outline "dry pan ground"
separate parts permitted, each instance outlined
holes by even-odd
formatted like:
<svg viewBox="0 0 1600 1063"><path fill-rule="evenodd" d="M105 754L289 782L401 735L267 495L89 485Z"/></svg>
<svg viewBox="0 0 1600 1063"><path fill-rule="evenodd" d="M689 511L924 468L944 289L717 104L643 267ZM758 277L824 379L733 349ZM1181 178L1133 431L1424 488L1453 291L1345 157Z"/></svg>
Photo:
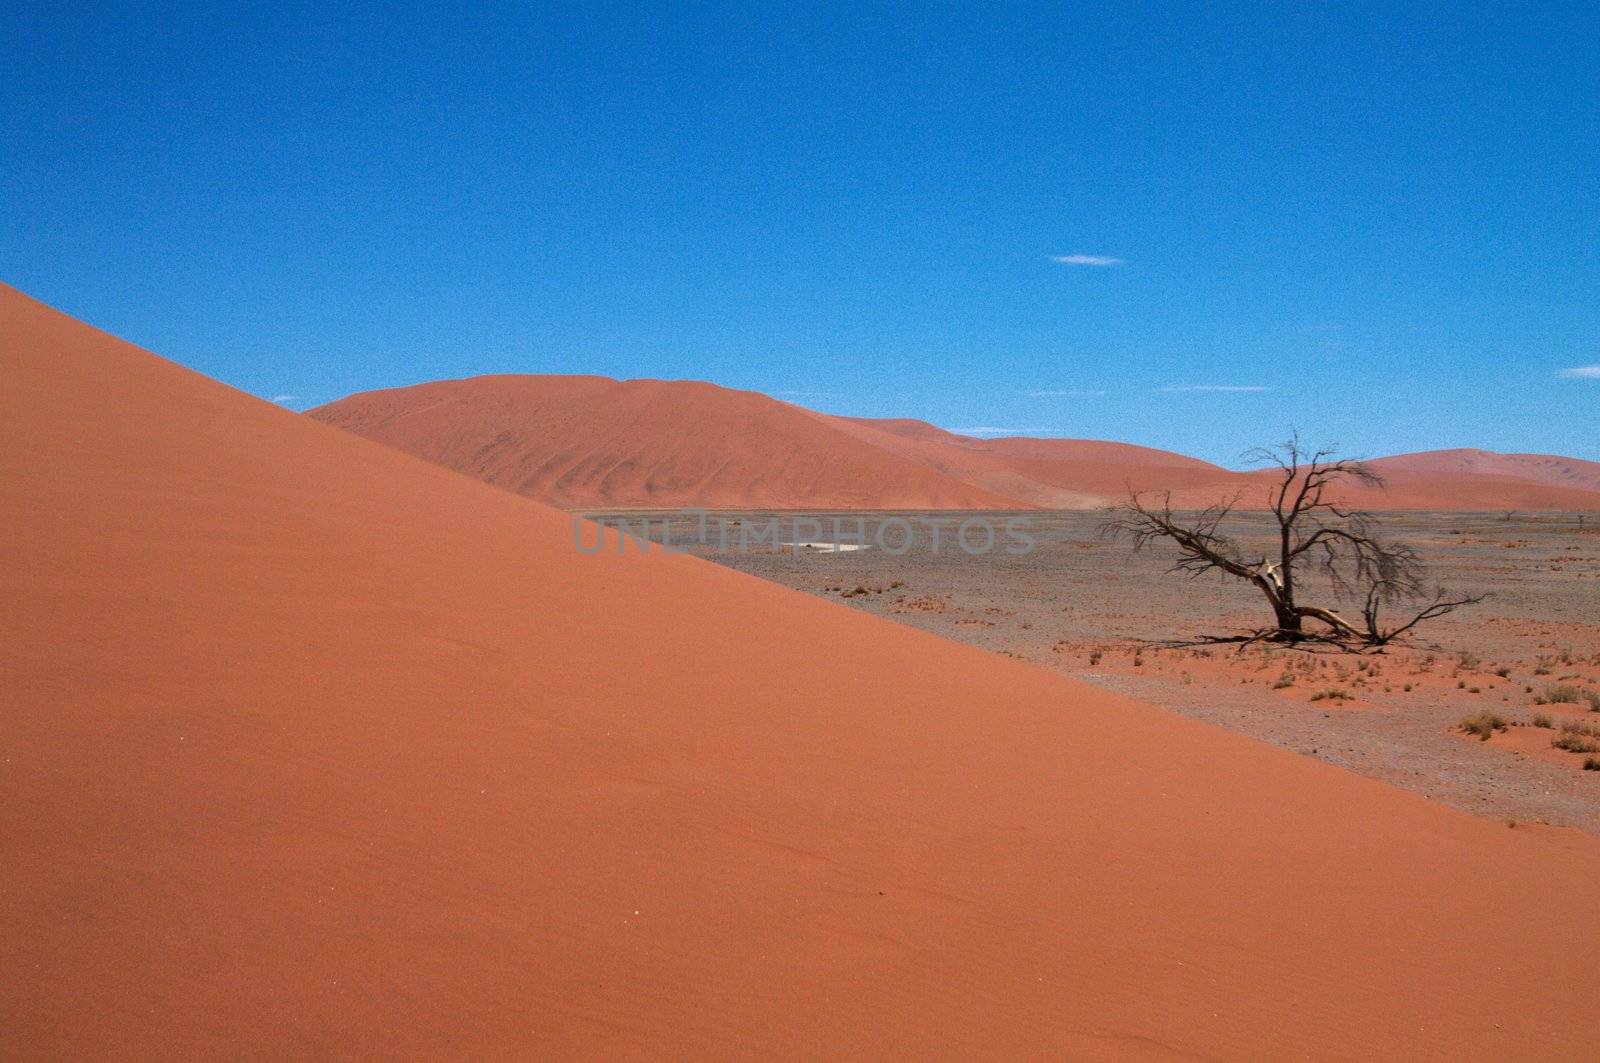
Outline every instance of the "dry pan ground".
<svg viewBox="0 0 1600 1063"><path fill-rule="evenodd" d="M1248 630L1268 619L1255 591L1231 581L1191 580L1165 571L1175 555L1161 548L1138 554L1098 536L1098 514L1065 512L1026 515L1038 546L1028 555L968 555L950 548L948 531L938 556L920 533L902 557L873 548L841 553L737 548L737 531L726 549L713 544L692 550L738 569L942 635L1039 664L1420 793L1457 807L1516 823L1541 822L1600 832L1600 770L1583 771L1592 746L1600 746L1600 521L1575 515L1404 513L1388 518L1389 533L1419 547L1434 577L1456 590L1493 592L1484 604L1432 623L1382 654L1356 656L1338 651L1194 645L1195 637ZM1481 740L1461 730L1462 721L1483 714L1489 738ZM694 521L673 517L673 542L694 537ZM1244 515L1238 526L1247 536L1265 531L1261 516ZM724 519L757 522L777 515L729 515ZM866 518L869 544L884 516ZM988 514L998 528L1008 515Z"/></svg>

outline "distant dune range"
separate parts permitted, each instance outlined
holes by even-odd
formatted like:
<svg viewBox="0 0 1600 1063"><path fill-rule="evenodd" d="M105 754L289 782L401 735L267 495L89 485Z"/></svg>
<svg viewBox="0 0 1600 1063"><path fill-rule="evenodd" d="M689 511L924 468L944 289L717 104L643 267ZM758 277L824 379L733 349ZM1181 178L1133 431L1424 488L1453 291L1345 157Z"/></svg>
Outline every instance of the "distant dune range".
<svg viewBox="0 0 1600 1063"><path fill-rule="evenodd" d="M578 555L567 515L251 398L0 288L0 535L0 702L0 1058L790 1058L794 1057L1590 1059L1600 1034L1591 936L1570 915L1600 907L1600 847L1593 839L1481 819L1001 656L946 641L684 556ZM822 469L795 470L796 482L828 482Z"/></svg>
<svg viewBox="0 0 1600 1063"><path fill-rule="evenodd" d="M691 381L630 380L583 376L488 376L357 394L310 411L309 416L537 500L568 509L675 507L806 509L953 509L1096 508L1121 499L1129 490L1172 491L1179 506L1205 505L1236 494L1245 509L1264 505L1266 473L1233 471L1179 454L1121 443L1063 439L965 437L917 420L848 418L819 413L760 394ZM1384 490L1351 489L1346 500L1369 508L1487 510L1600 510L1600 463L1560 457L1456 450L1380 458L1369 463L1390 481Z"/></svg>

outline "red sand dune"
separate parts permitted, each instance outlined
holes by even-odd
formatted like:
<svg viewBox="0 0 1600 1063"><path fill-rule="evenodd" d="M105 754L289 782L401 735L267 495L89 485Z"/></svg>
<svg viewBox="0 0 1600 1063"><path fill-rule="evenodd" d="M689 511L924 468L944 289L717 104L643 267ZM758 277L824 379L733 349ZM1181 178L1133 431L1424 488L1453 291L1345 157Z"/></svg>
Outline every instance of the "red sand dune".
<svg viewBox="0 0 1600 1063"><path fill-rule="evenodd" d="M1015 438L981 439L957 435L920 421L829 418L854 433L951 477L1015 499L1017 504L1053 508L1096 508L1125 496L1128 490L1171 489L1228 481L1233 474L1214 465L1172 453L1128 444L1084 440Z"/></svg>
<svg viewBox="0 0 1600 1063"><path fill-rule="evenodd" d="M440 382L353 396L312 411L313 417L518 493L569 508L670 506L746 507L994 508L1015 505L1010 500L958 482L881 449L859 444L824 418L767 396L688 381L618 381L601 377L499 376Z"/></svg>
<svg viewBox="0 0 1600 1063"><path fill-rule="evenodd" d="M865 1057L1590 1059L1598 1037L1593 936L1583 915L1600 905L1600 853L1591 839L1494 823L1039 670L681 556L578 555L566 515L239 394L0 288L0 506L4 740L0 760L0 1057Z"/></svg>
<svg viewBox="0 0 1600 1063"><path fill-rule="evenodd" d="M617 381L599 377L495 376L357 394L312 411L310 416L535 499L571 509L622 507L945 509L996 508L1097 508L1122 499L1129 490L1172 491L1180 505L1206 505L1237 492L1248 509L1265 504L1261 474L1236 472L1180 454L1127 444L1092 440L966 437L914 419L838 418L758 395L697 382ZM1381 459L1374 463L1391 481L1386 491L1348 490L1347 500L1370 508L1581 510L1600 508L1600 465L1575 459L1452 451Z"/></svg>
<svg viewBox="0 0 1600 1063"><path fill-rule="evenodd" d="M1552 455L1524 454L1502 454L1479 450L1444 450L1403 455L1378 459L1369 464L1396 483L1436 476L1458 476L1491 477L1507 481L1519 481L1590 492L1600 491L1600 463Z"/></svg>

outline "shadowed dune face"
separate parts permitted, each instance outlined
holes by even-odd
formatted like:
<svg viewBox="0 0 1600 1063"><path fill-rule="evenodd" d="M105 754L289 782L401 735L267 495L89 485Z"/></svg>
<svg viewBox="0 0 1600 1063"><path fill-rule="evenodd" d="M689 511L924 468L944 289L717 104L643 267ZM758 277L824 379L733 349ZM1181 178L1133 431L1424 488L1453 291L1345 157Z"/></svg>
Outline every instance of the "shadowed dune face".
<svg viewBox="0 0 1600 1063"><path fill-rule="evenodd" d="M917 420L854 418L820 414L761 395L695 382L548 376L496 376L433 383L355 395L309 412L312 417L537 500L572 509L623 507L938 509L1097 508L1122 500L1129 491L1173 491L1178 505L1203 506L1236 494L1243 508L1262 508L1266 495L1262 474L1235 472L1179 454L1127 444L1091 440L966 437ZM1374 509L1600 509L1600 465L1569 459L1454 451L1381 459L1373 464L1390 480L1387 490L1347 489L1346 501Z"/></svg>
<svg viewBox="0 0 1600 1063"><path fill-rule="evenodd" d="M257 401L0 289L0 399L4 724L0 790L1 1056L878 1056L1590 1058L1596 1035L1592 951L1559 913L1600 904L1600 857L1590 845L1458 814L1358 777L1005 660L683 557L576 555L565 515Z"/></svg>

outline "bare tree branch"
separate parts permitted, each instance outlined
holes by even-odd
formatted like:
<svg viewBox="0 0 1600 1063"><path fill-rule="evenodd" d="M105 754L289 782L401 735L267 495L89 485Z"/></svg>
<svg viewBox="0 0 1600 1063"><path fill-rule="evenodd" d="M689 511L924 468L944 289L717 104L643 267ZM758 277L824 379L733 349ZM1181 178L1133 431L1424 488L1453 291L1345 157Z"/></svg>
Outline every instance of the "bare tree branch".
<svg viewBox="0 0 1600 1063"><path fill-rule="evenodd" d="M1376 583L1369 591L1363 610L1366 631L1362 634L1371 645L1382 646L1410 630L1422 622L1446 615L1461 607L1480 603L1487 598L1488 594L1468 595L1454 597L1442 586L1435 589L1430 599L1405 622L1387 630L1380 625L1379 616L1384 599Z"/></svg>

